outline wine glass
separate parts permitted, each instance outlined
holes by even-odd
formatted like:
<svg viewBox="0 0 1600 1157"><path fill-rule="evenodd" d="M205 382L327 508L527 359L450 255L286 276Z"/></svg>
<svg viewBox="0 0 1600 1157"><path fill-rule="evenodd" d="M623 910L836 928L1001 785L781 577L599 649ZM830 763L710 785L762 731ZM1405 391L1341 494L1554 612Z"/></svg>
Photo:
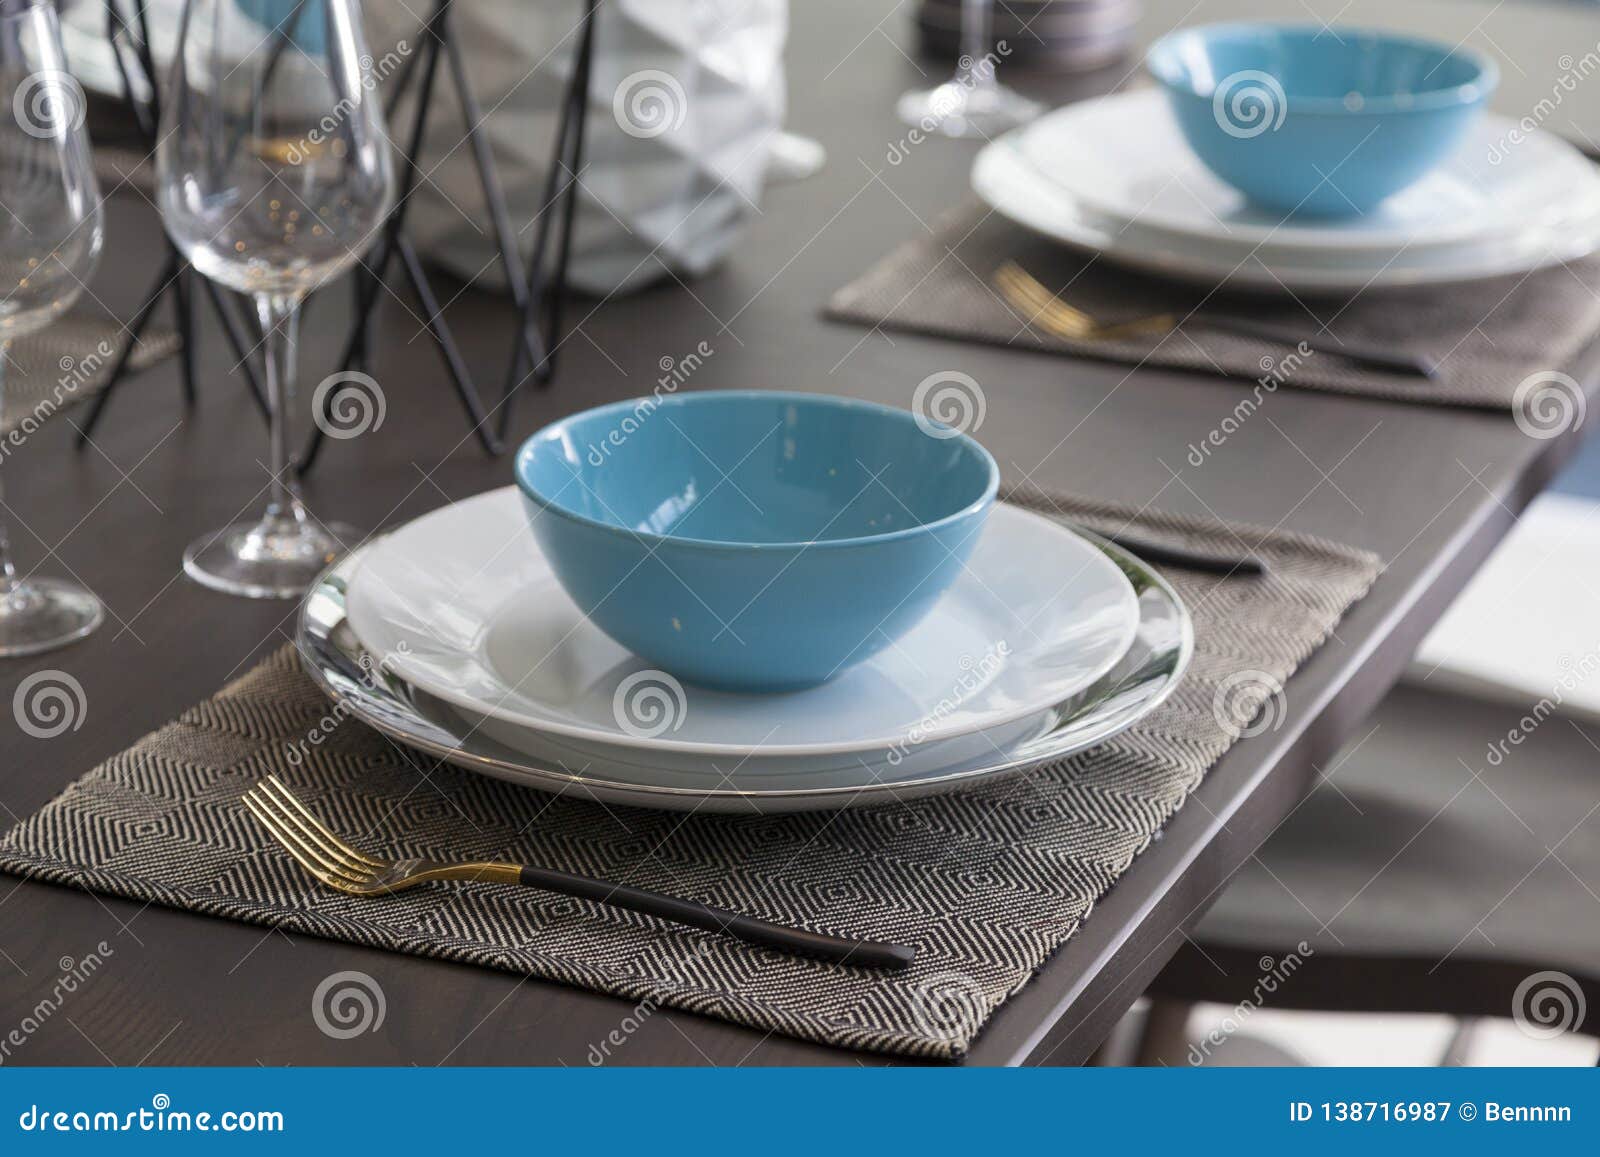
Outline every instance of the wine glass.
<svg viewBox="0 0 1600 1157"><path fill-rule="evenodd" d="M46 0L0 0L0 97L9 115L0 116L0 331L0 386L3 379L12 340L39 330L64 312L76 298L96 265L102 241L101 204L83 125L86 109L83 91L67 72L55 8ZM80 586L62 580L19 576L11 559L5 524L0 520L0 656L26 655L50 649L87 635L100 624L105 610L97 597Z"/></svg>
<svg viewBox="0 0 1600 1157"><path fill-rule="evenodd" d="M953 137L980 137L986 139L1034 119L1044 110L1038 103L998 83L995 74L997 62L989 52L993 0L962 0L959 62L955 76L934 88L908 92L900 98L896 109L903 122Z"/></svg>
<svg viewBox="0 0 1600 1157"><path fill-rule="evenodd" d="M157 158L159 208L168 233L199 273L253 298L259 316L271 417L269 503L260 520L227 526L192 543L183 557L186 573L211 588L249 597L297 597L358 535L351 527L314 520L301 500L289 430L294 388L296 330L300 303L308 292L351 267L370 246L394 203L393 165L357 0L189 0L183 12L172 81L163 109Z"/></svg>

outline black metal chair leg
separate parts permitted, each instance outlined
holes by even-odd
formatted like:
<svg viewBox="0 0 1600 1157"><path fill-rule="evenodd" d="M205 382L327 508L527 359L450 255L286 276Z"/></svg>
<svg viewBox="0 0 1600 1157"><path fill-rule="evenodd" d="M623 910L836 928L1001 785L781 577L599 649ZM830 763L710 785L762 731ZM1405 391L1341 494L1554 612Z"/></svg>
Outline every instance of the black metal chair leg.
<svg viewBox="0 0 1600 1157"><path fill-rule="evenodd" d="M395 206L374 251L375 259L366 268L367 277L358 279L356 308L351 332L337 364L341 372L351 370L365 342L372 311L376 306L392 258L397 250L410 200L418 175L417 161L424 139L427 114L437 75L444 15L448 10L448 0L438 0L422 31L423 43L422 76L396 194ZM305 475L317 461L324 443L323 422L315 422L313 431L298 461L299 474ZM324 399L325 408L331 399Z"/></svg>
<svg viewBox="0 0 1600 1157"><path fill-rule="evenodd" d="M575 58L573 72L563 99L563 111L558 125L551 163L541 195L539 212L540 219L527 265L528 296L518 315L519 333L538 327L546 285L544 276L545 256L552 221L559 217L558 202L566 187L561 181L569 151L569 139L575 119L574 105L584 94L580 59ZM501 421L502 436L509 419L511 397L522 381L524 347L521 341L513 342L512 356L502 390ZM536 371L543 361L542 357L526 362L529 371ZM580 38L578 51L581 57L585 42Z"/></svg>
<svg viewBox="0 0 1600 1157"><path fill-rule="evenodd" d="M459 43L452 28L447 26L444 44L448 66L462 111L465 137L469 145L489 211L504 274L513 303L520 316L528 295L515 233L500 184L489 143L480 130L483 115L469 79ZM524 328L519 331L529 361L537 365L543 354L537 335ZM448 23L453 0L444 0L445 18Z"/></svg>
<svg viewBox="0 0 1600 1157"><path fill-rule="evenodd" d="M372 340L373 311L369 310L363 315L360 311L365 280L371 275L360 269L352 281L354 304L358 319L352 355L348 368L359 367L364 373L370 364L370 352Z"/></svg>
<svg viewBox="0 0 1600 1157"><path fill-rule="evenodd" d="M541 196L539 211L542 215L527 266L527 297L518 312L518 334L525 334L531 329L537 330L542 314L541 306L547 289L544 275L545 255L551 222L560 216L557 203L566 186L558 183L565 169L569 134L573 120L572 104L579 77L576 68L564 104L551 164ZM513 342L511 359L503 385L500 420L502 437L509 421L512 396L523 380L525 343L520 339ZM543 355L525 362L529 372L535 372L544 361Z"/></svg>
<svg viewBox="0 0 1600 1157"><path fill-rule="evenodd" d="M352 333L340 362L341 368L349 369L355 345L360 341L359 326L364 324L377 302L382 284L402 232L411 197L416 185L419 170L418 159L424 142L427 114L437 77L444 15L448 10L448 0L439 0L423 31L425 41L422 77L402 166L402 174L396 192L395 205L379 242L375 260L368 269L370 275L359 302L357 331Z"/></svg>
<svg viewBox="0 0 1600 1157"><path fill-rule="evenodd" d="M252 343L248 343L240 330L239 324L215 283L202 276L197 279L204 286L213 308L220 322L238 367L243 371L249 389L257 407L264 418L270 419L270 408L250 357Z"/></svg>
<svg viewBox="0 0 1600 1157"><path fill-rule="evenodd" d="M473 424L473 428L485 450L494 455L502 454L504 447L500 440L495 436L466 366L442 315L442 309L428 282L421 262L410 242L403 237L397 242L405 271L427 319L428 328L443 356L456 391Z"/></svg>
<svg viewBox="0 0 1600 1157"><path fill-rule="evenodd" d="M194 276L192 268L186 261L180 267L173 284L173 297L175 320L181 343L179 352L182 386L186 406L193 407L197 401L196 379L196 365L197 343L194 306L192 293Z"/></svg>
<svg viewBox="0 0 1600 1157"><path fill-rule="evenodd" d="M570 256L579 191L579 177L582 167L588 105L587 94L591 72L592 54L588 47L588 28L580 61L580 81L577 87L579 96L573 111L575 121L573 141L556 267L547 290L546 341L545 359L536 370L535 378L542 383L549 381L553 374L561 340L562 314L566 296L565 285ZM591 15L597 0L590 0Z"/></svg>
<svg viewBox="0 0 1600 1157"><path fill-rule="evenodd" d="M442 315L442 308L421 262L404 232L405 214L417 183L429 104L437 79L441 53L452 72L467 118L467 136L495 222L496 233L515 294L518 289L518 268L512 231L486 142L476 130L482 114L469 86L464 62L456 45L449 22L451 0L438 0L425 26L425 56L395 209L386 225L375 261L356 277L355 317L339 365L343 371L367 362L373 313L393 255L399 254L408 280L426 316L428 329L440 351L454 387L473 424L474 431L488 454L503 453L503 444L493 431L467 366ZM325 441L322 422L317 424L300 459L302 474L314 464ZM401 78L402 85L410 83L410 72Z"/></svg>
<svg viewBox="0 0 1600 1157"><path fill-rule="evenodd" d="M177 276L182 263L179 255L172 251L158 278L155 289L136 315L129 327L128 337L108 377L106 386L93 401L85 421L78 429L76 444L80 449L86 446L116 386L122 381L134 348L171 281Z"/></svg>
<svg viewBox="0 0 1600 1157"><path fill-rule="evenodd" d="M562 308L578 191L577 180L584 154L588 93L593 55L593 33L599 0L586 0L583 22L550 169L546 179L541 211L549 214L540 222L527 270L527 299L518 313L518 340L514 345L501 396L497 429L502 440L508 436L516 393L524 382L524 364L537 384L546 384L553 374L560 335ZM545 260L552 224L559 217L560 223L556 267L548 281L544 275ZM519 338L532 327L539 333L543 357L525 357L524 343Z"/></svg>

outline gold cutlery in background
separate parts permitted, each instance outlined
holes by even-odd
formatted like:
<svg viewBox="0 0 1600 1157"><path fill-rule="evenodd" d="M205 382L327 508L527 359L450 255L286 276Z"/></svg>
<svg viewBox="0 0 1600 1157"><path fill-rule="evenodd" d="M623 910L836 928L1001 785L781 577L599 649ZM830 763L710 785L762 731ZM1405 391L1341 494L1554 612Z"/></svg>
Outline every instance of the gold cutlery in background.
<svg viewBox="0 0 1600 1157"><path fill-rule="evenodd" d="M992 283L1009 304L1033 326L1069 340L1086 342L1161 338L1183 326L1224 331L1296 348L1303 344L1309 349L1390 373L1433 379L1439 371L1433 358L1325 337L1307 338L1272 325L1224 315L1192 313L1184 318L1170 312L1117 323L1104 323L1063 301L1014 261L1007 261L993 273Z"/></svg>

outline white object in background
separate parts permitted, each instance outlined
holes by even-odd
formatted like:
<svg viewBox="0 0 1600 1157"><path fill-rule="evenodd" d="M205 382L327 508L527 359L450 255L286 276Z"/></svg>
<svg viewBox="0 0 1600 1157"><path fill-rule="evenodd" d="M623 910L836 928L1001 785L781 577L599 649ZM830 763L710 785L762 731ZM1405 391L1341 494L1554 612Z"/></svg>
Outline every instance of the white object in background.
<svg viewBox="0 0 1600 1157"><path fill-rule="evenodd" d="M1534 708L1544 700L1562 714L1587 721L1600 721L1600 503L1565 495L1544 495L1529 506L1523 517L1425 639L1408 670L1405 681Z"/></svg>
<svg viewBox="0 0 1600 1157"><path fill-rule="evenodd" d="M785 112L784 48L788 25L788 0L604 0L598 11L587 123L588 147L581 181L569 281L595 295L637 287L671 274L695 276L708 272L730 251L760 203L773 150L787 180L821 159L779 136ZM474 0L454 5L453 17L512 218L530 248L534 230L526 227L543 208L543 190L577 42L583 0ZM464 118L443 60L430 107L421 181L408 212L408 231L421 253L465 279L494 287L505 284L472 152L462 144ZM105 14L100 0L81 0L63 17L63 38L74 75L90 90L117 95L122 86L105 35ZM363 8L377 74L393 75L384 63L420 48L426 5L374 3ZM184 0L146 0L158 68L165 72L173 55ZM407 140L414 106L406 100L391 121L396 144Z"/></svg>
<svg viewBox="0 0 1600 1157"><path fill-rule="evenodd" d="M770 140L768 180L775 182L796 182L805 180L815 175L825 166L827 154L824 146L815 139L788 132L778 132Z"/></svg>
<svg viewBox="0 0 1600 1157"><path fill-rule="evenodd" d="M782 53L787 34L787 0L606 0L598 8L583 165L569 277L574 286L597 295L640 286L670 274L704 274L728 254L761 199L773 137L781 128L786 105ZM582 0L475 0L455 5L452 18L465 55L512 219L530 247L534 230L523 228L543 210L543 188L578 41ZM503 284L486 205L470 150L461 147L462 114L449 76L440 74L429 113L428 143L407 227L420 252L467 279ZM365 9L375 55L381 56L401 39L418 46L417 16L404 5L374 4ZM393 118L398 138L409 123L412 105L407 100Z"/></svg>

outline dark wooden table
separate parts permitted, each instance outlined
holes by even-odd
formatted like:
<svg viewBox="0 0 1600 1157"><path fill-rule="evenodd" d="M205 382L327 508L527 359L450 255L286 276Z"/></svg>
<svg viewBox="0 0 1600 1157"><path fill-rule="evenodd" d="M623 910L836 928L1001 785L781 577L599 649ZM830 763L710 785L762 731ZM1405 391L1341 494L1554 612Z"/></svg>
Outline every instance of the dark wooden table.
<svg viewBox="0 0 1600 1157"><path fill-rule="evenodd" d="M817 311L829 292L965 196L970 145L931 140L886 159L905 133L890 114L895 95L921 78L906 53L910 6L889 0L815 0L795 6L791 58L792 126L827 143L829 166L809 183L771 190L738 254L716 275L602 304L579 303L558 386L524 395L517 434L579 407L648 392L660 359L712 347L692 387L773 386L861 396L903 406L925 375L949 368L973 374L989 398L981 435L1009 474L1125 502L1281 525L1372 549L1389 561L1387 573L1287 687L1288 715L1281 729L1239 743L1037 979L1001 1009L970 1055L973 1063L1074 1063L1085 1059L1177 946L1223 883L1314 782L1316 769L1386 691L1426 630L1573 448L1575 438L1528 439L1504 415L1418 407L1283 390L1199 469L1187 463L1187 447L1227 415L1246 388L1235 382L866 331L823 323ZM584 1064L588 1048L630 1012L628 1002L504 974L419 960L6 878L0 879L0 1035L23 1020L55 981L60 957L80 958L103 939L116 955L5 1063ZM83 683L89 708L81 728L50 740L30 739L0 715L0 816L25 817L90 766L163 723L290 638L293 606L231 599L199 588L180 575L180 552L191 538L261 506L266 479L264 431L215 334L206 335L201 404L184 414L173 364L126 386L86 453L74 452L70 422L56 420L5 463L20 559L43 573L76 573L105 599L111 614L96 636L66 651L0 665L0 702L33 670L59 667ZM332 446L307 487L315 509L369 527L396 522L509 480L509 463L484 459L468 431L410 303L386 300L376 370L389 406L382 430ZM657 1011L613 1054L612 1063L763 1064L880 1062L691 1015ZM1431 5L1439 36L1468 36L1518 58L1524 93L1556 81L1560 54L1593 48L1594 35L1574 44L1573 16L1455 2ZM129 193L116 201L95 293L127 316L158 258L159 227L150 206ZM388 995L383 1031L340 1042L322 1035L310 1016L315 985L342 968L369 972ZM448 309L476 372L497 384L509 348L505 302L468 289ZM1202 7L1153 1L1147 30L1263 7L1213 0ZM308 384L319 380L334 341L337 306L316 311L303 360ZM1027 82L1059 98L1105 89L1124 75L1114 70L1068 83Z"/></svg>

